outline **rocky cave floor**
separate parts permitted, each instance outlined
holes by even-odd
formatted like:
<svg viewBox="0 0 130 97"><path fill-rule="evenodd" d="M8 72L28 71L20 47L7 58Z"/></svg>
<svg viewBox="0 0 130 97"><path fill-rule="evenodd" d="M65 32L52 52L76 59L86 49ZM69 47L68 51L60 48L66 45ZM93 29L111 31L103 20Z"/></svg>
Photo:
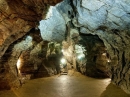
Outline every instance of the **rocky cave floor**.
<svg viewBox="0 0 130 97"><path fill-rule="evenodd" d="M51 77L41 78L27 81L21 88L17 89L8 90L4 91L0 91L0 97L130 97L130 95L129 95L124 92L119 88L116 86L112 84L111 85L111 81L109 78L105 79L96 79L92 78L82 75L78 72L72 70L70 71L69 71L68 75L58 75Z"/></svg>

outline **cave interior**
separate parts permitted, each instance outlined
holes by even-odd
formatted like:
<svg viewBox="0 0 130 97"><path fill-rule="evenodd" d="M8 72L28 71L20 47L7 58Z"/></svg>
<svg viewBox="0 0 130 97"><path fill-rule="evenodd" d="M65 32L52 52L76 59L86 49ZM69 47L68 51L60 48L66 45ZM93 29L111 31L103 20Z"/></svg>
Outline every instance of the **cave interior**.
<svg viewBox="0 0 130 97"><path fill-rule="evenodd" d="M58 75L62 76L63 75L67 76L69 72L73 71L81 73L84 76L91 77L97 79L104 79L108 78L111 79L111 83L117 86L122 89L125 93L130 94L130 35L130 0L62 0L10 0L1 0L0 3L0 91L9 90L13 88L21 88L29 80L50 77Z"/></svg>

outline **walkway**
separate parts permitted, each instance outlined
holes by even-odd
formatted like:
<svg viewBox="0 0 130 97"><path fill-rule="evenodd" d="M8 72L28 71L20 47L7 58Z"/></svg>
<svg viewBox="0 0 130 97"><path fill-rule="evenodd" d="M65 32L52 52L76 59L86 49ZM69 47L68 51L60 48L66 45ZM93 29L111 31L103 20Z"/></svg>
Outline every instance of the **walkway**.
<svg viewBox="0 0 130 97"><path fill-rule="evenodd" d="M0 91L0 97L130 97L130 95L128 95L125 93L119 88L110 83L110 79L96 79L84 76L77 72L71 72L67 75L56 76L43 78L31 80L27 82L21 88L14 90L4 91Z"/></svg>

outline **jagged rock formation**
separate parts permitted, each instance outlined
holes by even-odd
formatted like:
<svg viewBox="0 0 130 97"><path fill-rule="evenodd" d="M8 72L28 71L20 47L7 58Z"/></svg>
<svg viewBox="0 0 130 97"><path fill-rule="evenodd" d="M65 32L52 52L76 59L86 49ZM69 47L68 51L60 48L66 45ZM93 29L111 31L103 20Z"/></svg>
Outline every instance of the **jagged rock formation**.
<svg viewBox="0 0 130 97"><path fill-rule="evenodd" d="M44 64L47 64L45 66L49 69L47 69L50 75L52 75L60 73L60 61L63 55L62 56L61 48L62 50L61 45L61 44L53 42L50 42L48 45L47 56L46 54L47 60L46 62L48 62Z"/></svg>
<svg viewBox="0 0 130 97"><path fill-rule="evenodd" d="M100 63L99 60L102 59L102 65L106 65L108 69L107 73L108 73L111 78L113 83L119 86L128 93L130 93L130 83L129 79L130 71L130 49L129 51L130 45L130 1L128 0L70 0L66 0L56 6L53 11L56 11L50 19L46 20L46 23L44 23L52 28L51 30L44 28L41 30L42 38L47 40L60 41L64 39L68 44L67 51L69 47L71 50L75 50L74 45L78 44L79 37L82 33L88 35L88 34L95 35L101 40L106 49L110 62L105 64L104 58L99 55L96 59L94 56L88 56L86 57L95 60L95 65ZM16 67L17 59L20 57L24 57L25 55L30 56L30 52L34 49L33 45L29 45L24 48L16 53L12 52L15 43L13 42L22 37L33 28L38 26L38 21L45 18L45 16L48 10L48 4L54 5L62 0L0 0L0 13L1 11L0 18L0 58L3 60L0 60L0 71L1 75L0 78L1 88L10 88L10 86L17 86L21 84L17 74L18 74ZM42 55L38 52L42 52L41 49L37 50L33 50L40 54L36 55L36 57L34 52L32 56L37 58ZM70 60L70 64L74 64L74 68L76 69L76 57ZM53 59L53 52L48 58L51 63L55 63ZM22 72L26 72L29 70L25 70L25 66L22 67ZM102 70L99 65L95 68ZM45 30L50 33L46 36ZM24 60L23 63L29 62L29 60ZM60 19L60 22L54 21L56 19ZM58 66L56 66L53 68L58 70ZM89 48L88 50L86 46L86 51L89 52ZM94 48L99 49L92 45L94 50ZM50 26L51 24L57 24L52 26ZM73 56L73 51L70 51ZM55 23L47 23L48 22L52 22L51 21ZM55 18L56 15L59 18ZM88 40L85 37L84 40ZM42 41L40 46L42 47ZM23 53L22 50L26 50ZM39 60L39 64L42 62ZM87 63L86 66L90 66ZM38 67L35 65L35 69ZM29 49L29 52L26 51ZM32 57L27 57L30 58ZM31 70L33 69L28 69Z"/></svg>
<svg viewBox="0 0 130 97"><path fill-rule="evenodd" d="M0 90L3 89L9 89L12 87L17 87L21 85L22 81L19 77L20 77L17 68L22 70L19 71L25 73L35 71L34 69L38 69L35 73L35 77L43 76L45 75L39 75L39 72L43 71L43 70L47 72L48 73L44 67L45 66L40 66L43 61L43 59L38 59L42 57L44 57L45 59L47 45L45 41L42 44L41 40L42 42L40 35L37 31L33 31L30 29L35 28L37 28L38 24L38 22L42 19L44 19L48 10L49 6L50 5L54 5L58 3L63 0L1 0L0 3ZM19 64L18 58L22 58L21 62L20 63L24 62L23 66L22 66L18 68L15 64ZM29 32L33 33L28 36L27 33ZM38 47L40 47L37 49L34 48L37 48L38 43L40 43ZM31 62L37 63L32 65ZM31 68L28 68L30 65L31 64ZM25 63L28 62L29 62L29 64ZM39 67L43 67L41 68L39 69ZM40 48L41 46L41 49L39 49ZM33 57L32 59L30 58ZM41 54L42 52L42 56ZM36 61L37 58L37 62Z"/></svg>
<svg viewBox="0 0 130 97"><path fill-rule="evenodd" d="M125 92L130 93L129 76L129 68L130 62L129 58L130 50L129 51L130 43L130 17L130 1L126 0L73 0L75 1L67 0L63 0L65 1L56 6L56 11L57 9L62 16L63 16L64 22L66 25L66 34L72 29L76 29L79 33L80 35L81 33L86 34L97 35L103 42L108 54L110 61L108 65L107 64L109 76L111 77L113 83L121 87ZM54 28L53 32L56 32L57 32L57 28L56 31ZM58 22L55 21L57 24L58 26ZM68 29L69 27L69 31Z"/></svg>
<svg viewBox="0 0 130 97"><path fill-rule="evenodd" d="M34 66L33 62L36 63L36 60L33 60L36 59L38 59L38 54L37 53L43 51L40 49L36 50L33 48L38 45L36 44L42 44L38 42L42 41L43 40L39 38L39 36L38 31L36 31L30 30L31 34L29 34L26 36L18 40L9 46L9 47L0 61L0 66L4 68L2 69L4 70L0 69L1 74L0 77L1 82L0 80L1 86L0 84L0 89L5 89L13 87L19 87L22 83L22 73L28 74L33 71L34 71ZM36 67L39 67L41 61L44 61L41 59L39 63L39 60L37 60L37 64L35 65L39 65ZM35 52L35 56L29 53L33 51L33 49L34 49L36 53ZM48 47L47 46L47 44L46 46L44 42L45 47L44 48ZM32 58L31 60L30 56L33 56L33 59ZM31 67L31 68L29 67L30 65ZM43 52L41 53L44 54ZM44 57L46 54L45 52L45 54ZM34 34L35 33L37 34Z"/></svg>
<svg viewBox="0 0 130 97"><path fill-rule="evenodd" d="M65 29L66 29L64 20L62 16L57 10L55 7L51 7L50 9L50 13L48 14L50 14L50 18L49 18L45 20L40 21L40 26L39 26L41 33L42 38L45 40L53 41L62 42L60 41L64 40L65 36ZM61 38L56 38L59 37Z"/></svg>
<svg viewBox="0 0 130 97"><path fill-rule="evenodd" d="M46 16L47 11L49 7L49 5L54 5L63 0L1 0L0 3L0 58L1 58L7 49L9 45L15 41L23 36L33 28L37 26L38 25L38 21L42 19Z"/></svg>
<svg viewBox="0 0 130 97"><path fill-rule="evenodd" d="M32 29L27 35L13 43L7 50L0 61L0 83L0 90L5 89L16 88L20 86L24 83L29 79L43 77L50 76L56 74L57 74L60 72L59 65L60 60L62 56L61 51L61 45L57 43L52 43L55 45L51 46L50 45L51 43L44 41L40 38L40 35L39 30Z"/></svg>
<svg viewBox="0 0 130 97"><path fill-rule="evenodd" d="M86 74L88 76L96 77L100 78L98 77L108 77L108 71L107 67L108 68L107 66L109 62L107 61L109 61L109 57L106 49L102 40L100 40L98 36L94 35L87 35L83 34L83 36L81 33L80 37L81 35L81 38L79 42L79 44L83 46L83 48L84 46L86 50L84 53L85 54L86 51L86 59L86 60L87 61L83 62L84 64L83 66L78 66L81 67L77 69L84 68L83 69L85 68L87 70L83 73ZM83 67L85 64L85 67L83 68Z"/></svg>

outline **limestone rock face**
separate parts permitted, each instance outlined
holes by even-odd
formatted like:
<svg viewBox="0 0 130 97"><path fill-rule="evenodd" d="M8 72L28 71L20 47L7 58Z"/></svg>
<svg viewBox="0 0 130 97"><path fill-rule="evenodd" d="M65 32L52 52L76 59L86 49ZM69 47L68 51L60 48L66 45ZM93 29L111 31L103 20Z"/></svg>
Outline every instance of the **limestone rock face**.
<svg viewBox="0 0 130 97"><path fill-rule="evenodd" d="M129 22L130 24L130 19L129 19L130 17L128 9L130 9L129 4L130 6L130 2L129 1L121 0L99 0L101 1L97 0L83 0L80 4L80 0L77 0L77 4L75 4L75 7L77 7L78 15L77 13L78 17L78 23L81 25L88 27L89 30L93 30L93 31L99 28L99 26L105 26L109 28L110 29L117 29L121 30L128 29L130 28ZM127 7L127 11L126 9Z"/></svg>
<svg viewBox="0 0 130 97"><path fill-rule="evenodd" d="M52 41L56 41L60 42L60 41L64 40L66 26L65 28L65 22L62 16L59 12L55 7L51 7L50 10L51 11L53 12L49 14L51 14L50 18L49 18L45 20L40 21L40 26L39 26L41 33L42 38L45 40Z"/></svg>
<svg viewBox="0 0 130 97"><path fill-rule="evenodd" d="M28 54L27 51L33 49L33 48L35 45L34 41L32 40L31 36L23 37L28 32L33 28L37 27L40 20L45 18L49 5L55 5L61 1L63 0L0 0L0 85L0 89L8 89L12 87L17 87L21 84L16 67L17 62L20 56L24 51L25 55ZM39 33L35 32L36 33L35 36L39 35L35 40L35 42L40 42L41 40ZM42 48L42 54L45 55L46 55L44 51ZM19 42L19 41L23 41L20 38L22 38L24 41L20 43ZM41 51L41 49L38 50L36 54ZM36 55L37 59L39 58ZM39 65L41 61L42 60L40 60ZM16 40L18 40L17 43ZM47 47L46 45L45 47ZM34 40L34 37L33 38Z"/></svg>
<svg viewBox="0 0 130 97"><path fill-rule="evenodd" d="M49 8L48 4L50 5L54 5L58 3L63 0L1 0L0 3L0 58L2 57L4 53L7 49L9 45L26 34L31 29L37 26L38 21L39 21L43 18L44 18L47 12L48 6Z"/></svg>
<svg viewBox="0 0 130 97"><path fill-rule="evenodd" d="M130 1L128 0L73 0L75 1L67 0L63 0L65 1L61 3L55 8L62 14L64 21L62 22L65 22L67 27L70 29L75 28L73 29L78 29L79 33L84 35L86 34L97 35L103 42L109 55L110 61L108 65L107 64L108 67L109 75L111 78L113 83L121 87L125 92L130 93L129 76L130 75L129 72L130 52L129 47L130 49L130 13ZM66 29L66 33L70 32L70 30ZM62 6L64 5L68 6L66 7ZM62 31L61 34L63 33Z"/></svg>
<svg viewBox="0 0 130 97"><path fill-rule="evenodd" d="M107 49L108 54L109 53L111 61L108 65L108 67L110 71L109 73L112 79L112 82L117 85L121 87L122 89L128 93L130 93L129 79L129 62L130 62L129 58L130 36L129 34L130 30L130 17L129 13L130 7L130 3L129 1L121 0L98 0L90 0L92 1L86 0L82 0L82 2L81 2L78 0L77 1L74 5L77 9L76 11L79 13L76 13L77 19L77 23L75 23L80 25L80 32L85 34L89 34L98 35L100 39L102 39ZM91 3L91 7L87 4L83 3L83 2L88 1L90 5ZM92 3L96 1L99 6L97 7L93 5L96 3Z"/></svg>
<svg viewBox="0 0 130 97"><path fill-rule="evenodd" d="M64 39L69 43L70 40L77 43L77 38L71 37L71 33L67 33L72 29L76 29L79 33L79 35L95 35L99 37L103 42L108 54L110 59L107 65L108 69L108 73L112 80L112 82L122 88L125 92L130 93L130 65L130 49L129 51L130 45L130 0L72 0L65 0L61 3L54 8L53 8L55 12L53 14L49 19L45 20L44 25L39 25L43 28L39 30L41 30L42 38L48 40L60 41ZM0 58L1 58L11 43L12 43L23 36L34 27L38 26L38 21L45 18L46 12L47 14L48 4L54 5L62 0L0 0ZM1 67L0 72L2 73L1 80L6 74L7 78L12 78L3 84L10 84L8 81L12 81L11 85L14 85L16 83L20 84L17 75L16 67L15 65L21 53L19 50L18 53L13 53L12 57L8 59L8 62L5 62L4 67L2 61L0 67ZM99 59L103 58L101 57L96 60L97 64L100 64ZM6 60L8 58L4 57L2 58ZM3 83L5 79L0 82ZM6 88L10 88L9 87L5 85ZM74 47L74 44L70 45ZM11 66L8 64L13 64ZM60 19L60 21L56 20ZM89 58L90 56L86 56ZM103 68L97 67L101 69ZM69 37L70 39L67 39ZM28 46L33 47L29 45ZM10 52L12 51L7 51Z"/></svg>
<svg viewBox="0 0 130 97"><path fill-rule="evenodd" d="M81 45L84 47L81 48L85 47L83 48L87 50L86 51L84 50L84 54L86 55L85 58L86 56L86 60L85 62L83 58L79 59L83 61L81 62L85 64L84 65L82 66L79 66L80 68L78 68L80 72L82 69L86 69L85 74L84 72L85 75L93 77L98 78L108 77L108 70L107 68L109 56L108 57L107 52L102 40L100 40L98 36L94 35L81 35L80 38L81 36L80 45ZM85 67L83 68L83 66L85 65ZM80 51L82 51L81 49Z"/></svg>
<svg viewBox="0 0 130 97"><path fill-rule="evenodd" d="M69 2L69 0L64 0L63 2L59 4L54 7L51 7L48 14L49 14L50 18L49 16L48 19L40 21L39 29L40 29L42 37L44 40L53 41L58 41L56 42L63 41L65 39L66 29L66 23L71 20L70 19L68 16L72 11L71 5L69 5L70 0Z"/></svg>

